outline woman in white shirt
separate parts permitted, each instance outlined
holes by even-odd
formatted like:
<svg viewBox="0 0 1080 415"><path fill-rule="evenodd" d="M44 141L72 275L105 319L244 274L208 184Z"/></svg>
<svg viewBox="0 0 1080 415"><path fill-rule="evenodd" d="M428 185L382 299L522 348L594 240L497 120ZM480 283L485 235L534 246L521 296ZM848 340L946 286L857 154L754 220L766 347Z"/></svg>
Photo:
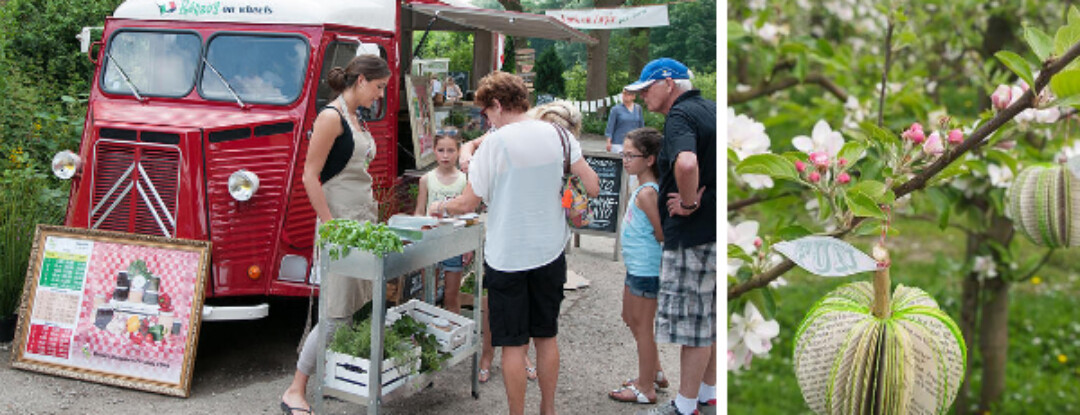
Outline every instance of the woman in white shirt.
<svg viewBox="0 0 1080 415"><path fill-rule="evenodd" d="M511 415L523 414L526 385L525 357L530 338L536 346L542 414L553 414L559 366L557 336L557 321L566 275L566 265L563 248L571 236L560 201L564 156L562 140L553 124L528 117L528 91L522 78L502 72L495 72L483 78L476 93L476 103L497 130L489 134L471 159L468 185L462 195L449 201L433 203L428 211L447 215L474 211L482 200L488 207L484 250L485 282L489 292L490 322L493 346L504 348L502 371ZM569 140L571 172L581 177L591 198L599 193L598 177L582 157L579 143L572 135Z"/></svg>

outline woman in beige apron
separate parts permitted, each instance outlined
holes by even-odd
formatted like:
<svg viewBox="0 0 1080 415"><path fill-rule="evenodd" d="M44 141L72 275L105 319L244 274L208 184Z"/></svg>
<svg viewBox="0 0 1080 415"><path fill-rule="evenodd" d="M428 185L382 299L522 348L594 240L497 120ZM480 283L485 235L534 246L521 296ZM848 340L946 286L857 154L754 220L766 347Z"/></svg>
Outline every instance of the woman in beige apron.
<svg viewBox="0 0 1080 415"><path fill-rule="evenodd" d="M345 68L337 67L330 70L327 79L330 86L339 95L316 117L309 145L303 177L303 184L320 223L339 218L376 222L378 209L372 193L372 178L367 170L375 155L375 141L356 114L358 106L370 107L376 99L383 97L390 73L387 63L376 55L362 55L353 59ZM325 332L330 336L338 326L347 323L352 314L372 298L371 282L331 274L324 275L321 282L322 298L326 302L328 318L311 329L313 333L319 333L319 324L329 324ZM309 335L303 345L292 383L282 396L281 409L287 415L312 413L305 397L308 378L315 372L318 349L318 336Z"/></svg>

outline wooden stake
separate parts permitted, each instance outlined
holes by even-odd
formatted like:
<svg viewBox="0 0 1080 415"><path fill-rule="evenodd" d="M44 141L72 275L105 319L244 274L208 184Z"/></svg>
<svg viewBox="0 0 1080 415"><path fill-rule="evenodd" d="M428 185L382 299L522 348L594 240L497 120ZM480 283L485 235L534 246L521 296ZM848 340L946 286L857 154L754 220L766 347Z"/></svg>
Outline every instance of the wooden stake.
<svg viewBox="0 0 1080 415"><path fill-rule="evenodd" d="M881 245L875 245L872 251L874 259L879 263L879 268L875 272L873 283L874 298L872 304L872 312L874 316L880 319L886 319L891 316L890 297L890 283L889 269L890 265L888 251Z"/></svg>

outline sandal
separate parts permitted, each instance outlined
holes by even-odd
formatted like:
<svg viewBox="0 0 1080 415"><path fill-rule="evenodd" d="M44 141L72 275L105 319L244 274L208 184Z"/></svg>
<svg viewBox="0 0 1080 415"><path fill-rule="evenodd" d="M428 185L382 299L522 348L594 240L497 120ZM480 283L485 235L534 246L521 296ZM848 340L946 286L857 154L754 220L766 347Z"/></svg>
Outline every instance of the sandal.
<svg viewBox="0 0 1080 415"><path fill-rule="evenodd" d="M609 392L609 397L614 400L621 402L627 402L639 404L654 404L657 402L656 398L649 399L645 394L638 390L635 385L631 384ZM632 392L633 397L627 397L623 392L628 391Z"/></svg>
<svg viewBox="0 0 1080 415"><path fill-rule="evenodd" d="M297 407L291 407L283 401L280 403L280 407L285 415L294 415L298 413L303 413L310 414L314 413L310 410L312 409L308 409Z"/></svg>
<svg viewBox="0 0 1080 415"><path fill-rule="evenodd" d="M526 367L527 375L527 379L531 381L534 381L538 379L538 377L537 372L535 367Z"/></svg>
<svg viewBox="0 0 1080 415"><path fill-rule="evenodd" d="M656 389L666 389L670 386L670 382L664 376L663 372L658 372L655 380L654 385ZM637 384L637 378L631 378L626 381L621 385L625 387Z"/></svg>
<svg viewBox="0 0 1080 415"><path fill-rule="evenodd" d="M490 379L490 370L488 369L479 369L478 379L481 384L488 382Z"/></svg>

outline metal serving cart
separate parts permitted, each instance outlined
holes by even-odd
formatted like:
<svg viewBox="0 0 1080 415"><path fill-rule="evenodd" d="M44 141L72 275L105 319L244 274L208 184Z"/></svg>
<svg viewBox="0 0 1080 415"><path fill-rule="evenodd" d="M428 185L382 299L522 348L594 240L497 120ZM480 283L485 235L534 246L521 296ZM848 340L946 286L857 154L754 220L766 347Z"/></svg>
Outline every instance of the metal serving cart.
<svg viewBox="0 0 1080 415"><path fill-rule="evenodd" d="M367 414L379 415L382 401L383 345L386 315L386 282L419 269L428 269L424 276L425 302L434 305L436 281L434 265L447 258L475 251L475 282L474 293L473 334L465 346L465 350L443 363L443 368L453 366L472 356L472 397L479 398L479 385L478 370L482 350L483 254L484 226L481 221L471 226L455 227L447 223L429 231L418 231L422 237L404 246L403 253L388 253L382 258L355 248L351 249L349 254L337 260L330 260L326 247L319 247L316 271L322 277L331 273L371 281L373 286L370 367L367 371L369 389L366 397L347 392L325 385L327 324L321 324L318 335L320 352L317 361L318 397L315 401L315 413L324 413L324 395L367 406ZM434 373L416 375L411 383L425 385L430 383ZM326 317L326 304L320 290L319 314L321 322Z"/></svg>

